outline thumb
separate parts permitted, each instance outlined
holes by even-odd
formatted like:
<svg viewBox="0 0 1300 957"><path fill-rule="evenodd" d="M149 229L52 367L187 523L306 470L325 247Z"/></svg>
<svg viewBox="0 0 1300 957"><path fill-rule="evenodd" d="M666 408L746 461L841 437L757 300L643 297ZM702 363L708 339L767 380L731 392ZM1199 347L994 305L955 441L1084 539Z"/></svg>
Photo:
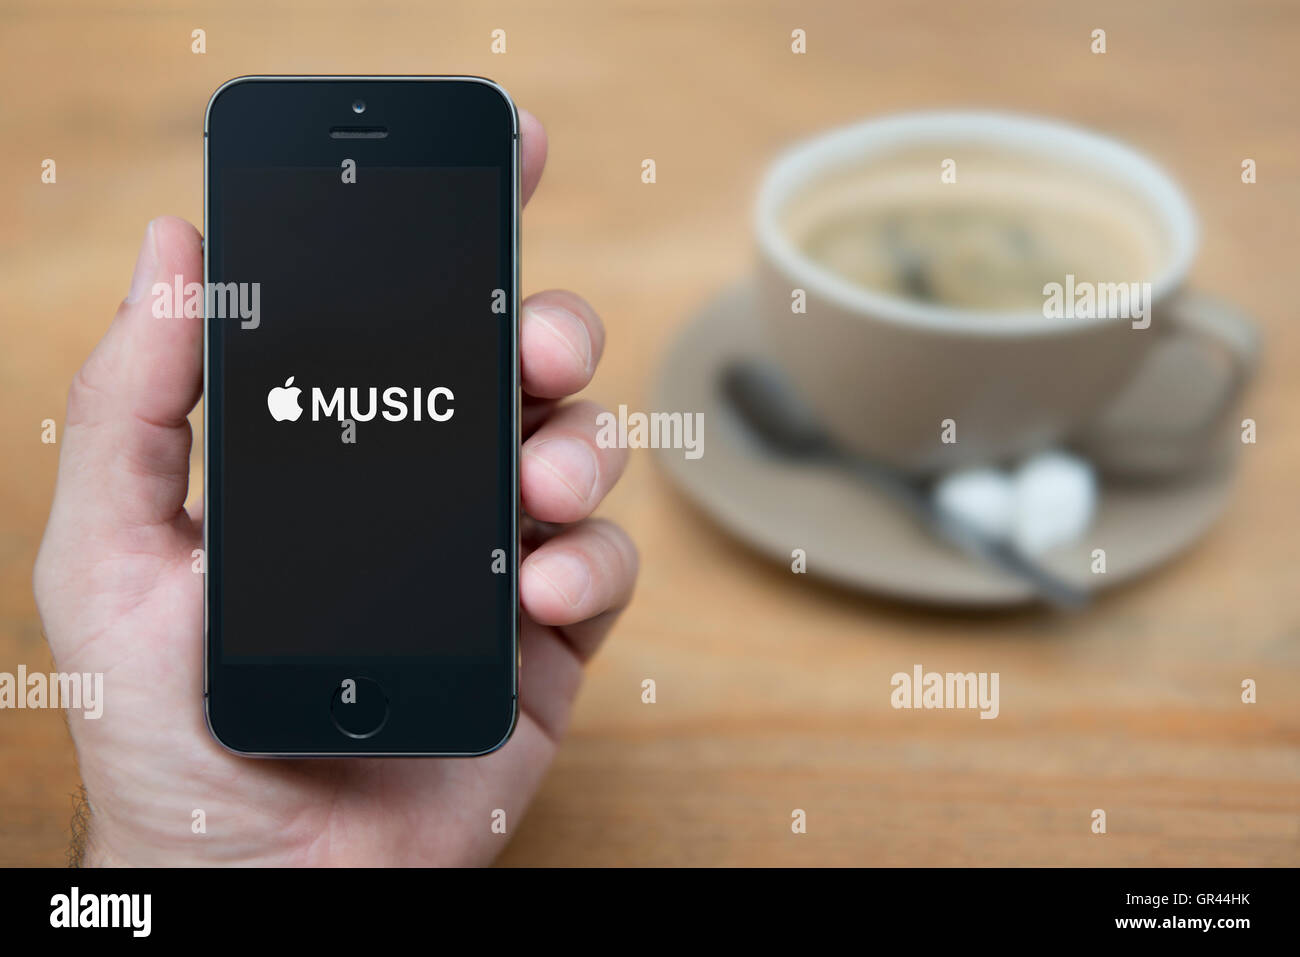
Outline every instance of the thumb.
<svg viewBox="0 0 1300 957"><path fill-rule="evenodd" d="M201 240L195 227L176 217L162 217L148 224L128 293L105 335L74 378L69 395L53 510L83 528L100 533L172 522L181 515L188 487L191 432L187 418L202 389L202 318L184 316L184 303L153 296L154 284L161 283L172 289L202 282Z"/></svg>

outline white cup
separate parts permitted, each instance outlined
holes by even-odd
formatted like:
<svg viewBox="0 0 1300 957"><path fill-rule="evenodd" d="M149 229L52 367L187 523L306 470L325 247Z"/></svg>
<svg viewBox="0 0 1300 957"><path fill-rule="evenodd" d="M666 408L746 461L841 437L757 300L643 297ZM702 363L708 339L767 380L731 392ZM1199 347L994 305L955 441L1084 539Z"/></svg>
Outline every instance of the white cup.
<svg viewBox="0 0 1300 957"><path fill-rule="evenodd" d="M1096 431L1108 404L1140 371L1154 343L1168 336L1191 336L1199 345L1226 353L1233 369L1209 419L1141 435L1089 435L1091 444L1134 447L1159 469L1176 469L1190 462L1252 373L1257 349L1252 327L1234 311L1183 289L1197 246L1198 223L1186 197L1171 177L1140 153L1109 138L1051 120L988 112L922 112L877 119L825 134L784 152L767 171L757 200L756 225L759 252L758 313L774 357L829 431L849 448L902 469L922 473L1005 460ZM987 312L903 298L859 285L810 258L784 226L789 204L823 179L907 152L933 151L936 179L943 159L973 148L1076 173L1085 180L1115 182L1141 200L1165 239L1162 259L1151 275L1130 277L1150 284L1150 326L1137 329L1128 318L1059 319L1037 312ZM793 290L804 290L807 313L792 313ZM954 422L955 442L944 441L944 422Z"/></svg>

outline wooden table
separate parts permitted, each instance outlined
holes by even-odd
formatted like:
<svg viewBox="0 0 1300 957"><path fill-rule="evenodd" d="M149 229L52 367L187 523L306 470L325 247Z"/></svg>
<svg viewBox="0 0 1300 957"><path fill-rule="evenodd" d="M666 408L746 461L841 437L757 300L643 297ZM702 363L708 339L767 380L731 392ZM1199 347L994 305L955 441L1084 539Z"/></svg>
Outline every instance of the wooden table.
<svg viewBox="0 0 1300 957"><path fill-rule="evenodd" d="M1300 590L1296 586L1300 335L1294 310L1300 172L1295 55L1300 9L1290 2L1016 3L606 3L461 5L416 3L54 4L28 1L0 12L0 171L4 183L0 222L0 449L0 671L50 664L30 592L30 572L51 494L57 449L39 442L41 419L62 419L66 385L124 295L144 222L166 211L202 222L202 113L209 93L226 78L245 73L473 73L494 76L548 125L552 145L546 179L525 218L525 289L572 286L601 309L610 335L591 397L644 409L656 361L695 306L751 267L750 204L761 169L781 145L831 125L885 112L928 106L992 106L1056 115L1118 135L1155 155L1182 180L1201 212L1205 239L1193 279L1258 315L1267 339L1266 365L1246 411L1260 423L1229 511L1193 552L1079 617L1057 622L1033 613L961 615L901 607L829 588L751 555L684 503L642 450L602 512L627 524L641 545L644 572L636 601L591 670L570 735L538 799L502 859L506 864L1293 865L1300 863ZM61 714L0 712L0 864L61 863L77 769ZM1002 716L981 722L968 712L900 712L888 707L888 675L917 661L936 671L1000 671ZM1091 834L1091 809L1107 809L1108 834ZM57 185L39 183L43 158L57 159ZM1259 682L1258 704L1239 702L1244 677ZM1239 182L1244 157L1258 161L1258 184ZM490 54L490 31L507 30L507 54ZM808 54L790 53L792 29L807 30ZM658 704L641 704L640 682L657 680ZM807 810L808 834L791 834L793 808ZM1108 53L1090 53L1092 29L1106 29ZM642 159L656 159L658 183L640 183ZM190 53L192 29L206 29L207 54Z"/></svg>

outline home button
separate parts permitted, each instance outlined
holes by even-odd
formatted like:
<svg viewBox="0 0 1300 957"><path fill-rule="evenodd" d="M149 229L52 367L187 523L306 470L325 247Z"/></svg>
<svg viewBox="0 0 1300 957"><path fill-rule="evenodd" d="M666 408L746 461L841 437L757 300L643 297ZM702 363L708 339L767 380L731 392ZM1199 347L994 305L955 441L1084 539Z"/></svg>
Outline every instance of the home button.
<svg viewBox="0 0 1300 957"><path fill-rule="evenodd" d="M336 727L344 734L355 739L364 739L373 736L383 728L389 716L388 700L378 682L365 678L349 678L343 680L334 691L331 701L331 716Z"/></svg>

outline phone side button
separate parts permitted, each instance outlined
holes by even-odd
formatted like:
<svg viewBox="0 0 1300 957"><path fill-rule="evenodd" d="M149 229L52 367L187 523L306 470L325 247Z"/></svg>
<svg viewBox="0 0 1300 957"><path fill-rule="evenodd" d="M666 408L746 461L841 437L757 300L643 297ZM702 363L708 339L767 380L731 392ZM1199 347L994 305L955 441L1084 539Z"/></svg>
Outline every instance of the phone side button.
<svg viewBox="0 0 1300 957"><path fill-rule="evenodd" d="M333 692L330 707L331 718L340 732L353 739L366 739L378 733L385 725L389 716L388 700L378 682L365 678L345 679Z"/></svg>

